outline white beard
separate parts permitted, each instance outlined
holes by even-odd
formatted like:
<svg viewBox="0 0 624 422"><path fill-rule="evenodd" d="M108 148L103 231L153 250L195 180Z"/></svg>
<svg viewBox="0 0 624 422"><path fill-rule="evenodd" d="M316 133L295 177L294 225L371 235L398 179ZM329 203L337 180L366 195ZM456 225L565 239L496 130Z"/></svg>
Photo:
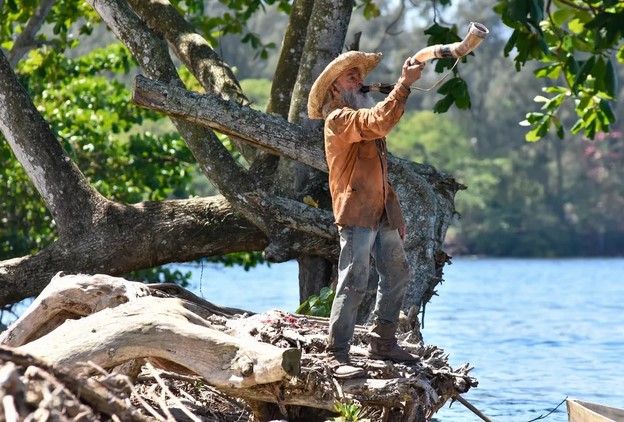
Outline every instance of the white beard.
<svg viewBox="0 0 624 422"><path fill-rule="evenodd" d="M345 90L339 89L343 102L355 110L365 108L372 108L376 103L372 97L368 93L364 93L357 89L349 90Z"/></svg>

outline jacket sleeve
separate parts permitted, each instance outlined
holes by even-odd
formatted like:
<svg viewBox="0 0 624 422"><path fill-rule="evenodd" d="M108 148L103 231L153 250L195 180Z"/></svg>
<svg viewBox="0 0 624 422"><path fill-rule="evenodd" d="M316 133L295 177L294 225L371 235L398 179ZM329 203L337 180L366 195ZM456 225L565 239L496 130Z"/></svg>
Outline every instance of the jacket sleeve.
<svg viewBox="0 0 624 422"><path fill-rule="evenodd" d="M406 101L409 94L408 90L400 84L397 84L391 93L382 101L378 103L372 108L355 110L347 107L333 111L327 118L327 128L336 134L340 134L342 139L346 139L349 142L355 142L378 139L386 136L394 127L403 115Z"/></svg>

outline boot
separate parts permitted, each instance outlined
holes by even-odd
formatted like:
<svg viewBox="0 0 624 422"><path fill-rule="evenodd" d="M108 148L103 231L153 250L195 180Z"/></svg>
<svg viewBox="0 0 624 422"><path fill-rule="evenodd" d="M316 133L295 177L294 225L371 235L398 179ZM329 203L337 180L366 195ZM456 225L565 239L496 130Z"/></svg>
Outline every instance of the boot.
<svg viewBox="0 0 624 422"><path fill-rule="evenodd" d="M333 373L336 378L348 379L353 378L361 378L367 375L366 371L363 368L351 365L348 353L335 352L329 351L327 357L327 362L331 368Z"/></svg>
<svg viewBox="0 0 624 422"><path fill-rule="evenodd" d="M419 358L409 353L399 346L395 335L398 324L381 324L375 320L371 333L371 337L368 349L368 353L370 357L378 359L390 359L396 362L414 362L419 360Z"/></svg>

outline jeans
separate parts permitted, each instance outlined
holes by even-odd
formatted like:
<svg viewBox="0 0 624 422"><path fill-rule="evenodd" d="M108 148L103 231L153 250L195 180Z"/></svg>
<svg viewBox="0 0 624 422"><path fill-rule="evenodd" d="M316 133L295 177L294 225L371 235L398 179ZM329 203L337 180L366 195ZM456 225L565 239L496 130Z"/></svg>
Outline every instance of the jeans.
<svg viewBox="0 0 624 422"><path fill-rule="evenodd" d="M374 259L379 277L374 314L375 321L381 324L395 324L398 320L409 277L409 268L402 241L396 229L391 229L384 218L377 229L361 227L345 226L340 229L340 243L341 249L338 264L338 284L330 315L328 350L336 354L348 353L356 322L357 310L367 290L371 255Z"/></svg>

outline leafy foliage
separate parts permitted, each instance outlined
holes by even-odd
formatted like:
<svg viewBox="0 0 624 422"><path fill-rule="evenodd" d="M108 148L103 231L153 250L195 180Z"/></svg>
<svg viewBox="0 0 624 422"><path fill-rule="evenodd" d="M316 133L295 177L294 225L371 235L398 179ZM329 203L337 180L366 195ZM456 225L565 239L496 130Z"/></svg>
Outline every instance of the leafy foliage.
<svg viewBox="0 0 624 422"><path fill-rule="evenodd" d="M311 295L307 300L302 303L296 311L298 314L315 316L326 317L330 317L331 307L335 296L335 292L327 287L323 287L318 295Z"/></svg>
<svg viewBox="0 0 624 422"><path fill-rule="evenodd" d="M241 42L251 46L261 58L266 59L270 51L276 48L275 43L264 43L259 35L248 30L247 23L257 12L266 10L266 6L276 6L277 11L290 14L291 6L289 0L219 0L221 7L211 4L210 14L204 14L207 6L203 0L176 0L172 2L180 12L186 15L197 30L214 46L218 45L219 39L223 34L242 34Z"/></svg>
<svg viewBox="0 0 624 422"><path fill-rule="evenodd" d="M434 109L435 113L446 113L454 103L460 109L466 109L470 108L470 96L467 87L466 81L457 75L457 71L454 67L456 59L450 58L443 58L435 61L435 71L441 73L452 69L455 76L446 81L437 92L444 97L435 104ZM445 27L436 22L423 32L429 36L427 40L428 45L444 44L443 45L456 43L463 40L457 35L457 26ZM467 57L460 59L465 62ZM474 56L474 53L469 54Z"/></svg>
<svg viewBox="0 0 624 422"><path fill-rule="evenodd" d="M540 111L529 113L522 124L533 128L525 135L528 141L539 141L552 130L562 140L566 134L558 115L567 99L574 100L574 109L578 118L570 131L574 134L582 132L586 138L594 139L598 132L608 132L615 119L611 104L617 95L617 78L613 61L617 58L620 63L624 62L624 46L621 41L624 34L624 3L609 0L603 1L593 1L589 4L578 2L549 2L547 8L541 0L526 1L500 1L495 9L503 18L503 22L514 30L505 48L506 56L515 48L516 54L514 59L518 70L529 60L540 61L544 66L534 72L536 77L551 80L543 90L548 96L537 96L534 101L543 104ZM615 58L612 53L613 49L618 51Z"/></svg>
<svg viewBox="0 0 624 422"><path fill-rule="evenodd" d="M52 25L52 34L41 32L36 35L35 42L46 45L58 51L64 51L68 48L75 47L78 43L77 39L71 35L70 27L77 24L79 34L89 35L92 31L94 22L98 20L97 14L87 2L77 2L70 0L57 0L46 19L46 23ZM9 49L13 46L13 36L20 33L28 20L34 13L39 5L38 1L29 0L25 1L7 0L4 7L0 8L0 37L2 48Z"/></svg>
<svg viewBox="0 0 624 422"><path fill-rule="evenodd" d="M160 120L161 115L127 104L130 94L125 85L103 76L107 72L126 73L136 65L127 51L117 44L75 59L71 59L51 49L34 50L27 59L21 61L17 71L23 84L37 105L39 111L49 123L53 132L93 186L106 197L128 203L134 203L146 200L160 200L176 195L186 197L193 192L187 191L193 172L193 158L177 133L173 132L158 135L140 131L140 125L145 120ZM0 185L1 196L7 198L2 203L4 217L13 224L2 225L2 255L7 257L30 253L53 241L56 236L53 223L43 203L15 159L10 159L2 175L8 181ZM12 158L7 143L3 142L0 147L4 155Z"/></svg>

